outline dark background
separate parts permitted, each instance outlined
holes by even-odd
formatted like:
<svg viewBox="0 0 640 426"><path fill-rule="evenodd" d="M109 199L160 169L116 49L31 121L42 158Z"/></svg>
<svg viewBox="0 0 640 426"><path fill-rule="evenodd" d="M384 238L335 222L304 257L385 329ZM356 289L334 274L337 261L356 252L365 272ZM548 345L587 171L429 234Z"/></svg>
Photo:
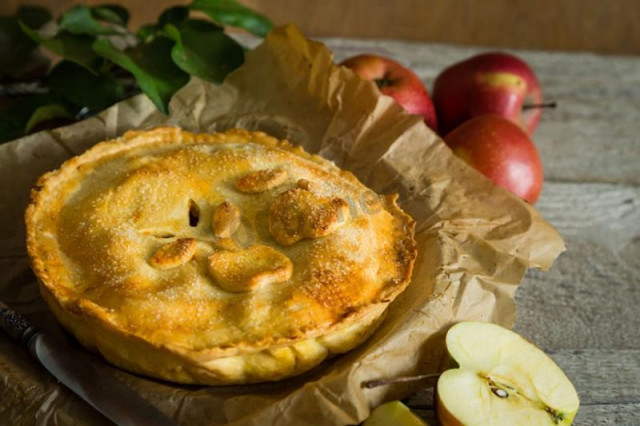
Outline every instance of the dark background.
<svg viewBox="0 0 640 426"><path fill-rule="evenodd" d="M578 50L617 54L640 54L640 0L239 0L244 4L264 13L277 24L296 23L306 35L311 37L332 36L387 38L547 50ZM35 4L47 6L57 15L71 5L79 3L90 4L119 3L125 5L132 13L131 27L136 28L141 24L155 21L161 10L171 5L188 3L188 0L88 0L83 2L71 0L1 0L0 15L12 14L21 4Z"/></svg>

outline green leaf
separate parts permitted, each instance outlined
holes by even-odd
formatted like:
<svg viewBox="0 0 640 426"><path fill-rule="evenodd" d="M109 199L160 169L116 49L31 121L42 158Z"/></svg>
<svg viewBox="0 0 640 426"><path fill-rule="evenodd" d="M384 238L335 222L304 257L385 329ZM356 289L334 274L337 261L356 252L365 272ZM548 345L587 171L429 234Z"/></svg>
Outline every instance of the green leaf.
<svg viewBox="0 0 640 426"><path fill-rule="evenodd" d="M150 42L125 51L117 50L107 39L99 39L93 45L94 50L103 57L115 63L133 74L141 89L163 113L167 114L169 102L174 93L188 82L189 76L174 64L171 59L171 50L174 44L170 39L163 37L157 37Z"/></svg>
<svg viewBox="0 0 640 426"><path fill-rule="evenodd" d="M23 32L33 40L40 44L45 48L62 57L83 66L92 72L96 72L98 66L99 58L92 49L92 45L95 39L92 37L84 35L75 35L65 32L61 32L51 39L46 39L39 35L39 33L26 25L22 21L19 24Z"/></svg>
<svg viewBox="0 0 640 426"><path fill-rule="evenodd" d="M0 80L4 79L5 75L14 74L13 70L27 63L33 50L37 45L21 31L16 19L9 17L0 17Z"/></svg>
<svg viewBox="0 0 640 426"><path fill-rule="evenodd" d="M21 7L17 12L15 17L0 17L0 80L8 79L18 79L22 80L38 78L46 72L49 60L36 50L37 44L22 31L19 25L19 19L25 20L32 27L38 28L51 19L51 15L44 8L34 7Z"/></svg>
<svg viewBox="0 0 640 426"><path fill-rule="evenodd" d="M22 100L15 102L8 108L1 111L0 116L0 143L2 143L16 139L20 137L24 136L24 129L27 121L37 106L28 107L24 105L20 105Z"/></svg>
<svg viewBox="0 0 640 426"><path fill-rule="evenodd" d="M51 118L56 118L52 112L60 112L59 116L70 117L69 111L63 112L56 108L51 111L47 112L46 106L53 105L65 106L64 101L57 97L50 95L34 95L20 99L4 110L0 114L0 143L9 141L26 135L26 129L30 130L44 119L47 115ZM36 118L31 119L35 112L42 107L43 109Z"/></svg>
<svg viewBox="0 0 640 426"><path fill-rule="evenodd" d="M118 34L118 32L111 28L101 25L93 16L91 10L86 6L79 5L72 8L62 14L59 24L62 29L67 31L72 34L81 35L97 36L98 35L109 35Z"/></svg>
<svg viewBox="0 0 640 426"><path fill-rule="evenodd" d="M264 37L274 26L269 19L262 15L242 5L234 0L194 0L190 6L191 9L202 11L215 21L219 23L244 29L256 35Z"/></svg>
<svg viewBox="0 0 640 426"><path fill-rule="evenodd" d="M158 23L158 28L162 30L165 26L170 24L175 25L179 25L188 19L189 13L189 8L182 6L176 6L167 9L163 11L159 18Z"/></svg>
<svg viewBox="0 0 640 426"><path fill-rule="evenodd" d="M32 50L37 44L23 33L20 28L18 22L15 18L11 17L0 16L0 61L10 61L13 53L18 54L27 50Z"/></svg>
<svg viewBox="0 0 640 426"><path fill-rule="evenodd" d="M33 28L39 28L43 26L48 21L52 20L52 16L48 10L44 8L35 6L21 6L18 10L16 15L17 19L22 21L30 27Z"/></svg>
<svg viewBox="0 0 640 426"><path fill-rule="evenodd" d="M144 43L149 42L152 37L154 37L158 30L157 26L154 24L147 24L141 26L136 32L136 36L140 41Z"/></svg>
<svg viewBox="0 0 640 426"><path fill-rule="evenodd" d="M129 19L129 13L127 9L119 5L104 4L90 8L94 17L100 20L120 25L121 26L126 27L128 23Z"/></svg>
<svg viewBox="0 0 640 426"><path fill-rule="evenodd" d="M165 36L164 30L165 26L170 24L178 26L188 19L189 9L183 6L176 6L167 9L162 12L158 20L158 24L149 24L141 26L136 33L137 38L141 41L146 43L157 36Z"/></svg>
<svg viewBox="0 0 640 426"><path fill-rule="evenodd" d="M38 124L55 119L66 118L70 119L74 117L72 113L67 109L66 105L54 103L38 107L33 113L27 122L24 130L25 134L30 133Z"/></svg>
<svg viewBox="0 0 640 426"><path fill-rule="evenodd" d="M176 43L171 52L172 59L180 68L191 75L220 84L229 73L244 63L244 51L241 45L224 33L220 27L209 22L201 20L188 20L178 27L169 24L165 28L166 32Z"/></svg>
<svg viewBox="0 0 640 426"><path fill-rule="evenodd" d="M80 108L86 107L92 110L101 110L121 100L124 96L124 89L122 84L115 78L111 75L104 72L93 74L82 67L72 62L64 60L54 67L47 78L46 82L52 94L60 96Z"/></svg>

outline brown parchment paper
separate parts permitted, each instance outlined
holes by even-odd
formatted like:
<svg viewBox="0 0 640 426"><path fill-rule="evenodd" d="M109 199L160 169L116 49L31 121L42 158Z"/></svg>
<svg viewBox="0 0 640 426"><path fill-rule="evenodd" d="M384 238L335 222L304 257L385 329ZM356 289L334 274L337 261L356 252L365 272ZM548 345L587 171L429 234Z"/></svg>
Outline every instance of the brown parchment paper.
<svg viewBox="0 0 640 426"><path fill-rule="evenodd" d="M415 218L419 253L411 285L392 306L383 326L365 344L351 352L328 361L303 376L273 384L227 387L179 386L150 380L112 368L92 354L97 365L117 376L173 418L185 425L287 425L356 424L368 416L370 408L386 400L404 397L417 390L416 385L398 384L368 390L360 387L363 380L439 371L443 355L443 336L450 324L472 318L512 326L515 316L514 293L527 267L549 268L554 258L565 248L560 237L530 206L498 187L456 158L440 139L416 117L405 114L390 98L380 95L374 85L333 64L330 50L320 43L308 41L291 25L272 31L265 42L247 55L246 63L219 86L194 79L172 98L169 117L159 113L143 94L118 104L97 116L71 126L43 132L0 146L1 219L0 224L0 298L48 331L66 339L41 299L26 256L23 213L27 205L29 189L40 174L57 167L66 159L87 149L98 141L116 137L131 128L148 128L161 124L177 125L193 131L210 131L236 127L261 130L303 146L349 170L378 193L399 192L402 207ZM0 334L0 421L18 425L96 425L108 422L58 383L8 338Z"/></svg>

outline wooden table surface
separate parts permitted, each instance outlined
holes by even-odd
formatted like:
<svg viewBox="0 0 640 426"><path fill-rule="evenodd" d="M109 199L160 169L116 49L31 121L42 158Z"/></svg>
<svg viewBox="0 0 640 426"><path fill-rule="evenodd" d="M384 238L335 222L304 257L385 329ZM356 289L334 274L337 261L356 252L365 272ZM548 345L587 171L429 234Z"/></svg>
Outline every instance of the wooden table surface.
<svg viewBox="0 0 640 426"><path fill-rule="evenodd" d="M567 251L558 258L549 272L529 271L516 295L518 312L515 329L548 353L568 375L579 392L581 407L575 420L576 425L640 425L640 57L600 56L589 54L513 51L532 66L540 79L545 99L558 101L557 110L545 110L539 127L533 138L540 152L545 171L545 182L542 194L536 206L544 217L559 230L567 244ZM437 74L448 65L486 49L391 41L327 39L326 43L334 52L337 61L358 53L371 52L389 56L412 68L430 88ZM435 424L431 390L426 389L408 400L408 405L431 423Z"/></svg>

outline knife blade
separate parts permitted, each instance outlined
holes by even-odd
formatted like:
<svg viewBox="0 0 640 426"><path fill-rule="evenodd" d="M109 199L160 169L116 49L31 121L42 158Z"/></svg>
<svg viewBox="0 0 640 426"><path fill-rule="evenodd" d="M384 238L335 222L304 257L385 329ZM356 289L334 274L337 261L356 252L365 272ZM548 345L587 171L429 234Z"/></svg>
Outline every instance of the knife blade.
<svg viewBox="0 0 640 426"><path fill-rule="evenodd" d="M59 381L117 425L136 426L144 425L177 426L175 422L126 385L93 365L85 355L64 343L34 327L26 318L16 312L0 301L0 326L6 333L26 347L33 356Z"/></svg>

